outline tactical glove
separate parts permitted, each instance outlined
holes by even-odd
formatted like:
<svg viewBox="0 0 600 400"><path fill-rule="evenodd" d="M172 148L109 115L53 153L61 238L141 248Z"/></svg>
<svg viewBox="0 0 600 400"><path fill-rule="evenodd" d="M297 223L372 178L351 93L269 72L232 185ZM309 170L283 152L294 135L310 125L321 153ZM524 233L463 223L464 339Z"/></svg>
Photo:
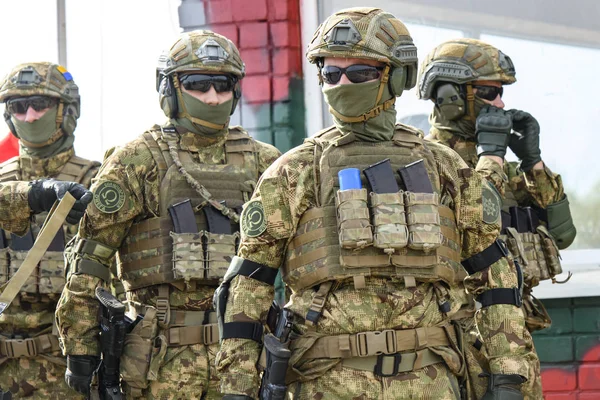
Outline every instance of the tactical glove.
<svg viewBox="0 0 600 400"><path fill-rule="evenodd" d="M244 395L225 394L224 396L223 394L222 400L252 400L252 398L248 396Z"/></svg>
<svg viewBox="0 0 600 400"><path fill-rule="evenodd" d="M527 172L531 170L535 164L541 161L541 153L539 145L540 126L537 120L530 114L526 112L518 110L511 110L506 111L512 115L513 126L513 130L521 135L512 134L510 137L509 147L521 161L520 168L522 171Z"/></svg>
<svg viewBox="0 0 600 400"><path fill-rule="evenodd" d="M506 152L512 127L512 117L508 112L493 106L486 106L481 111L477 117L476 122L476 129L477 151L478 156L487 155L497 156L504 159Z"/></svg>
<svg viewBox="0 0 600 400"><path fill-rule="evenodd" d="M100 358L97 356L73 355L67 355L67 369L65 373L65 381L69 387L80 393L89 397L92 378L99 365Z"/></svg>
<svg viewBox="0 0 600 400"><path fill-rule="evenodd" d="M520 385L526 381L525 377L515 374L508 375L504 374L481 374L480 376L488 376L488 388L481 400L523 400L523 396L520 389Z"/></svg>
<svg viewBox="0 0 600 400"><path fill-rule="evenodd" d="M83 215L87 206L92 201L92 193L83 186L73 182L68 182L58 181L54 179L40 179L30 183L31 187L28 194L28 202L31 209L34 213L38 213L46 211L50 211L55 201L62 199L68 191L77 200L67 215L66 221L70 224L77 224Z"/></svg>

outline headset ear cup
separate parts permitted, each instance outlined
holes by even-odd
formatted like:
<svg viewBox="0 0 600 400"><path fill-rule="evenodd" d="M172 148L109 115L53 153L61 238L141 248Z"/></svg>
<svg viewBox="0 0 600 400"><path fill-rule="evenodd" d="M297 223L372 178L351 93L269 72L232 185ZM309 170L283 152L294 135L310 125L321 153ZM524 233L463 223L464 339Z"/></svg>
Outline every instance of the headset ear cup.
<svg viewBox="0 0 600 400"><path fill-rule="evenodd" d="M406 71L406 67L399 68L395 68L391 71L390 75L389 84L389 89L393 96L400 96L404 90L406 86L406 82L407 76Z"/></svg>
<svg viewBox="0 0 600 400"><path fill-rule="evenodd" d="M4 113L4 117L5 121L9 128L11 132L16 138L20 139L16 131L16 128L12 122L11 119L10 113L9 113L5 111Z"/></svg>
<svg viewBox="0 0 600 400"><path fill-rule="evenodd" d="M465 97L459 86L451 83L447 83L439 86L434 90L435 96L434 101L440 112L447 120L455 120L465 115L467 110L466 109Z"/></svg>
<svg viewBox="0 0 600 400"><path fill-rule="evenodd" d="M403 68L406 69L406 76L407 74L406 84L404 88L405 90L409 90L415 87L417 81L418 69L416 65L410 65Z"/></svg>
<svg viewBox="0 0 600 400"><path fill-rule="evenodd" d="M174 86L172 82L172 77L168 76L163 76L160 83L159 92L159 99L160 105L163 110L165 114L168 118L174 118L178 112L177 97Z"/></svg>
<svg viewBox="0 0 600 400"><path fill-rule="evenodd" d="M230 114L232 116L235 111L238 103L241 97L241 82L238 81L234 87L233 93L233 97L232 108Z"/></svg>

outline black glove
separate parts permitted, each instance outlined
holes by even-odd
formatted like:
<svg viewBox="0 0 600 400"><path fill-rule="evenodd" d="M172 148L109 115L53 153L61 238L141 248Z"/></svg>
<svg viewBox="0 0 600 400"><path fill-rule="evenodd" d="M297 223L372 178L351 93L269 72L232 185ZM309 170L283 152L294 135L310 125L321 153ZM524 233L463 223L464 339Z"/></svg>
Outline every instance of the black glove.
<svg viewBox="0 0 600 400"><path fill-rule="evenodd" d="M253 400L251 397L244 395L225 394L224 396L223 394L222 400Z"/></svg>
<svg viewBox="0 0 600 400"><path fill-rule="evenodd" d="M70 224L77 224L83 215L87 206L92 200L92 192L86 189L83 185L72 182L68 182L58 181L54 179L40 179L30 183L31 187L28 194L28 202L31 209L34 213L38 213L46 211L50 211L55 201L63 198L65 193L69 192L77 200L67 215L66 221Z"/></svg>
<svg viewBox="0 0 600 400"><path fill-rule="evenodd" d="M508 375L504 374L488 374L486 373L479 376L488 376L488 388L481 400L523 400L523 396L520 389L520 385L526 381L525 377L515 374Z"/></svg>
<svg viewBox="0 0 600 400"><path fill-rule="evenodd" d="M508 113L512 114L513 130L521 135L512 134L510 137L509 147L521 161L520 167L522 171L526 172L531 170L535 164L541 161L541 153L539 143L540 127L538 121L530 114L526 112L518 110L509 110Z"/></svg>
<svg viewBox="0 0 600 400"><path fill-rule="evenodd" d="M487 155L491 155L500 157L504 159L506 152L512 127L512 115L503 110L493 106L487 106L482 109L477 117L476 124L477 156Z"/></svg>
<svg viewBox="0 0 600 400"><path fill-rule="evenodd" d="M69 387L82 394L89 396L90 394L90 389L92 378L99 365L100 358L97 356L67 355L67 369L65 373L65 381Z"/></svg>

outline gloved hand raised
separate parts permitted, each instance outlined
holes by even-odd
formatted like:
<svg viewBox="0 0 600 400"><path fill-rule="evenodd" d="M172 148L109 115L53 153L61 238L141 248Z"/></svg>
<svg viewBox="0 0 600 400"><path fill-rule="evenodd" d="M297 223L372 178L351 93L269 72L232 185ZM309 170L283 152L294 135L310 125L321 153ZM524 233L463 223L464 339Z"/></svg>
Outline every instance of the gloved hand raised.
<svg viewBox="0 0 600 400"><path fill-rule="evenodd" d="M477 151L478 156L486 155L497 156L504 159L506 152L512 127L512 115L502 109L492 106L485 106L480 112L476 120L476 129Z"/></svg>
<svg viewBox="0 0 600 400"><path fill-rule="evenodd" d="M73 355L67 355L67 369L65 373L65 381L69 387L80 393L89 397L92 378L100 362L100 358L97 356Z"/></svg>
<svg viewBox="0 0 600 400"><path fill-rule="evenodd" d="M69 224L77 224L83 215L87 206L92 201L93 194L82 185L77 183L58 181L54 179L40 179L30 183L31 187L28 194L28 202L31 209L34 213L38 213L46 211L50 211L55 201L62 199L68 191L76 200L66 219Z"/></svg>
<svg viewBox="0 0 600 400"><path fill-rule="evenodd" d="M519 386L527 380L523 377L515 374L508 375L504 374L481 374L480 376L488 376L488 388L481 400L524 400Z"/></svg>
<svg viewBox="0 0 600 400"><path fill-rule="evenodd" d="M541 161L541 151L539 145L540 126L537 120L529 113L519 110L507 110L512 116L513 126L513 130L520 135L514 134L510 135L509 147L521 161L520 167L522 171L526 172L531 170L535 164Z"/></svg>

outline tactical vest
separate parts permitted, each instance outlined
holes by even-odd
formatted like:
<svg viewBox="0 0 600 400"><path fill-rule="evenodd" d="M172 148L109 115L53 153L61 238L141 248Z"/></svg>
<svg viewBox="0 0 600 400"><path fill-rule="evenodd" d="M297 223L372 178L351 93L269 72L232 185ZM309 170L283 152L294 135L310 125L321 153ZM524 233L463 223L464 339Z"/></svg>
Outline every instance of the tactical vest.
<svg viewBox="0 0 600 400"><path fill-rule="evenodd" d="M23 286L21 291L30 294L60 294L65 284L64 263L63 254L66 244L77 232L78 227L65 224L57 234L36 268ZM32 246L48 213L41 213L34 216L29 230L22 237L0 230L0 284L8 281L18 270ZM89 188L92 176L93 177L100 165L98 162L87 160L73 155L65 164L57 175L52 177L58 180L78 182ZM20 157L15 157L0 165L0 182L29 179L23 172Z"/></svg>
<svg viewBox="0 0 600 400"><path fill-rule="evenodd" d="M333 127L308 140L315 145L315 161L319 168L315 186L317 206L306 211L300 219L296 233L288 246L286 260L282 269L283 279L295 292L326 281L341 280L352 277L356 286L364 285L364 277L403 277L407 285L415 281L427 282L444 281L451 285L467 276L460 264L461 244L453 210L439 204L440 182L433 155L414 128L398 124L391 142L368 142L356 141L351 134L343 136ZM422 158L435 193L415 193L404 191L383 194L367 193L366 189L339 190L338 171L348 167L363 169L389 157L398 185L402 187L398 169ZM361 177L364 188L367 180Z"/></svg>
<svg viewBox="0 0 600 400"><path fill-rule="evenodd" d="M119 276L127 291L165 283L200 281L204 284L217 284L224 275L237 248L239 237L239 228L237 223L230 221L232 234L219 234L210 232L203 208L208 207L203 198L186 180L173 161L167 144L161 135L160 127L144 133L143 138L158 168L160 180L160 215L134 223L118 252L118 266ZM201 164L194 160L190 151L179 150L178 155L185 170L198 182L203 185L214 198L239 212L243 204L248 201L256 185L259 174L258 149L253 139L239 127L230 128L225 144L226 164ZM190 199L199 233L176 233L168 207L188 199Z"/></svg>

